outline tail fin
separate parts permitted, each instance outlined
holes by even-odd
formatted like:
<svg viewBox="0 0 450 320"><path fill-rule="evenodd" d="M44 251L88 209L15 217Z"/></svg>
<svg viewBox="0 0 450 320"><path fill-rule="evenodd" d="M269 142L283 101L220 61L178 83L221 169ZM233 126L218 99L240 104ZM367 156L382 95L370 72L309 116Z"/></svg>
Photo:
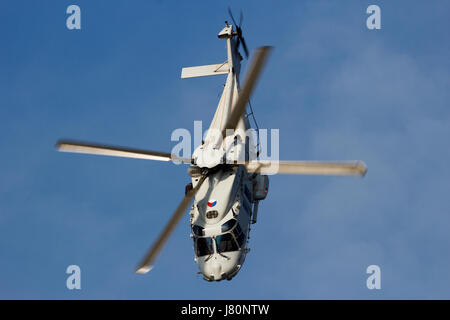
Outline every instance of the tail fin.
<svg viewBox="0 0 450 320"><path fill-rule="evenodd" d="M229 70L228 62L225 62L221 64L208 65L191 67L182 68L181 78L187 78L198 77L215 75L226 74L230 71Z"/></svg>

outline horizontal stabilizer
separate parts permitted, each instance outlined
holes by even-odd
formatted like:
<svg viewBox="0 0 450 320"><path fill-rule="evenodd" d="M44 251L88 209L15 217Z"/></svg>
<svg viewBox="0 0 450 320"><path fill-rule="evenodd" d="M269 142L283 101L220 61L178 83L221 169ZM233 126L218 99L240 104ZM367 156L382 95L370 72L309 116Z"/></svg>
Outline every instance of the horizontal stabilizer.
<svg viewBox="0 0 450 320"><path fill-rule="evenodd" d="M187 78L198 77L215 75L226 74L229 72L229 67L227 62L224 62L226 63L209 65L190 67L182 68L181 78Z"/></svg>

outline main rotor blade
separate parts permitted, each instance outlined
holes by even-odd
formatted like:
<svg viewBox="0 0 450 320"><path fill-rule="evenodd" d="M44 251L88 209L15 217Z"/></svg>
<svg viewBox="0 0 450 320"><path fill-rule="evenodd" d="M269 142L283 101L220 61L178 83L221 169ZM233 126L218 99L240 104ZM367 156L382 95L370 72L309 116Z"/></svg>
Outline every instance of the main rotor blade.
<svg viewBox="0 0 450 320"><path fill-rule="evenodd" d="M256 172L266 174L292 174L315 175L356 175L363 176L367 173L367 168L363 161L332 162L306 161L264 161L254 160L246 163L247 170L251 172Z"/></svg>
<svg viewBox="0 0 450 320"><path fill-rule="evenodd" d="M237 126L240 119L245 110L246 105L249 99L254 88L267 57L272 47L268 46L264 46L257 49L255 54L253 58L248 72L247 72L243 87L239 92L239 96L237 101L230 115L221 135L225 137L226 129L232 129L234 130Z"/></svg>
<svg viewBox="0 0 450 320"><path fill-rule="evenodd" d="M158 254L161 250L167 241L169 237L179 222L181 218L191 202L192 199L195 195L206 178L206 176L202 176L198 182L195 188L191 189L186 195L181 202L173 214L169 221L160 235L148 252L136 270L136 273L140 274L144 274L148 272L153 268L154 262Z"/></svg>
<svg viewBox="0 0 450 320"><path fill-rule="evenodd" d="M161 161L178 161L186 163L190 163L191 159L180 158L173 156L169 153L145 150L123 147L114 146L68 140L61 140L56 143L57 150L61 152L66 152L101 155L121 157L141 159Z"/></svg>

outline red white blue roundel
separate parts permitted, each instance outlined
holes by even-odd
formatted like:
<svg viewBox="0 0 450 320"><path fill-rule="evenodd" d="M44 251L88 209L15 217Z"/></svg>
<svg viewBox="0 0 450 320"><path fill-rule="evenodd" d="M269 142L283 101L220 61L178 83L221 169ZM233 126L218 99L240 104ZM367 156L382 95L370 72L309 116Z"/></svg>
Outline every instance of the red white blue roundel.
<svg viewBox="0 0 450 320"><path fill-rule="evenodd" d="M207 205L209 206L207 207L213 207L217 204L217 200L213 200L215 201L208 201Z"/></svg>

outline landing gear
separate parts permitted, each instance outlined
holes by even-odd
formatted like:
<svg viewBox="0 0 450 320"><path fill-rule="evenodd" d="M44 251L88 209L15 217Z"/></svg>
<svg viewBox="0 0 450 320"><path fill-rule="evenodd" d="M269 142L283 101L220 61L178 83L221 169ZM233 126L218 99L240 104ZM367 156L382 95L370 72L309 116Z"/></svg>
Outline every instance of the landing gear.
<svg viewBox="0 0 450 320"><path fill-rule="evenodd" d="M257 222L257 217L258 211L259 201L255 201L253 211L251 223L254 224Z"/></svg>

